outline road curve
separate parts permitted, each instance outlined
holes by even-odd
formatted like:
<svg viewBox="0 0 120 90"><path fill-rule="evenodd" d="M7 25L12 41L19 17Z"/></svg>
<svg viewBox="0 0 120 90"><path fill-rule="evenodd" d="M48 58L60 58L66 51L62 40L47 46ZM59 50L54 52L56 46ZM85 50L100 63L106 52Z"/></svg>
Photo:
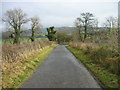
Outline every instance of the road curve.
<svg viewBox="0 0 120 90"><path fill-rule="evenodd" d="M80 61L79 63L78 61L72 53L69 50L68 51L64 45L60 45L56 47L48 57L47 59L43 61L42 65L35 71L31 78L24 83L23 88L100 88L100 86L98 84L88 71L83 65Z"/></svg>

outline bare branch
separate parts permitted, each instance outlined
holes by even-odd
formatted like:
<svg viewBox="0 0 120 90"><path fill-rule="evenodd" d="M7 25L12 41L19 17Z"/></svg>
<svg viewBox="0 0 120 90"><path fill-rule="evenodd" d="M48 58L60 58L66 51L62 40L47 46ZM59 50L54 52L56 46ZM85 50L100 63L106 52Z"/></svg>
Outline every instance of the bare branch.
<svg viewBox="0 0 120 90"><path fill-rule="evenodd" d="M9 26L11 26L13 28L15 35L14 39L14 43L18 43L19 41L21 29L22 24L27 23L29 21L26 17L27 15L20 9L15 9L11 10L8 10L5 14L5 18L4 16L3 21L9 24Z"/></svg>

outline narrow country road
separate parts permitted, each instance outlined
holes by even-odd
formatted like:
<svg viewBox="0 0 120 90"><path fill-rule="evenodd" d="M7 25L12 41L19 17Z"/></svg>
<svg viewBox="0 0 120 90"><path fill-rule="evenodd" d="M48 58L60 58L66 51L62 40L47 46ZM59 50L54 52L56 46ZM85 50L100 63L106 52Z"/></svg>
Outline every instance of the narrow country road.
<svg viewBox="0 0 120 90"><path fill-rule="evenodd" d="M67 48L63 45L60 45L56 47L48 57L47 59L43 61L42 65L38 68L29 80L27 80L23 86L23 88L100 88L100 87L95 80L88 71L83 65L82 63L78 62L78 61L70 51L66 49Z"/></svg>

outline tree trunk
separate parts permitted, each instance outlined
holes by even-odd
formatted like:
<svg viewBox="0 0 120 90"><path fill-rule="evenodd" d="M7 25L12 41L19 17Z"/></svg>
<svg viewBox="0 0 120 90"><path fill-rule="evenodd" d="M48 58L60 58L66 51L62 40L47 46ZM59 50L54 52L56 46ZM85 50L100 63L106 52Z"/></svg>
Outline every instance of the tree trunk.
<svg viewBox="0 0 120 90"><path fill-rule="evenodd" d="M79 28L79 35L80 41L82 41L83 43L83 39L81 34L80 27Z"/></svg>
<svg viewBox="0 0 120 90"><path fill-rule="evenodd" d="M86 39L87 35L87 26L85 24L85 30L84 41Z"/></svg>
<svg viewBox="0 0 120 90"><path fill-rule="evenodd" d="M14 43L13 41L14 44L19 43L20 33L18 30L15 32Z"/></svg>
<svg viewBox="0 0 120 90"><path fill-rule="evenodd" d="M34 42L35 40L35 34L34 30L32 30L31 41Z"/></svg>

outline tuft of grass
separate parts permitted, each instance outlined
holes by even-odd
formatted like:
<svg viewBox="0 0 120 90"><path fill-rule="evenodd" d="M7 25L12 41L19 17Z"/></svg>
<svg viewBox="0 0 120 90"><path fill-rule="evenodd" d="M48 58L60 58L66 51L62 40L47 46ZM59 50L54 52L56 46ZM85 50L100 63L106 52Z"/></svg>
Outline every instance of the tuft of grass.
<svg viewBox="0 0 120 90"><path fill-rule="evenodd" d="M89 68L92 73L98 78L100 82L103 82L101 83L105 86L103 87L110 88L120 88L119 85L120 76L116 75L118 74L112 74L114 73L110 72L102 67L100 67L102 66L98 64L93 62L93 60L91 60L87 57L86 53L83 52L83 50L79 50L75 48L73 48L69 46L67 47L81 62L88 68ZM89 53L91 52L87 52L87 54Z"/></svg>
<svg viewBox="0 0 120 90"><path fill-rule="evenodd" d="M16 62L6 63L5 63L7 67L5 68L11 68L11 71L7 70L7 69L3 72L2 73L2 87L5 88L20 88L25 81L29 78L37 67L41 65L42 61L50 54L50 52L58 45L54 44L53 45L44 47L43 49L38 51L31 54L32 55L28 57L30 58L19 58L21 59Z"/></svg>

